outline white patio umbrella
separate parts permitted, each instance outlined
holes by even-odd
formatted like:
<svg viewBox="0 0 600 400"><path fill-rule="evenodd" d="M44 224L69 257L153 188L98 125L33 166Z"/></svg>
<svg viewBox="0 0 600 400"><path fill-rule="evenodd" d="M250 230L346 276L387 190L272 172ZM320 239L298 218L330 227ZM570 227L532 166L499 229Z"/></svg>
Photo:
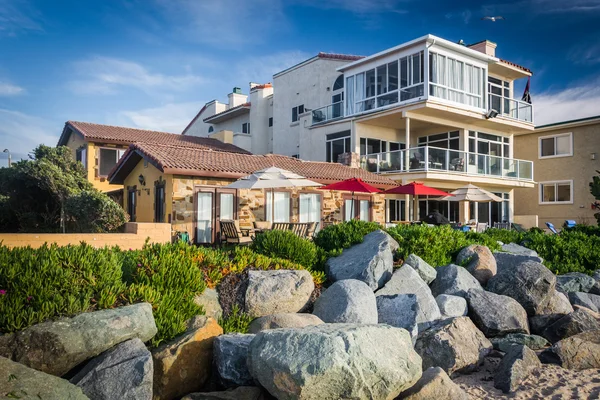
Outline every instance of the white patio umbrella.
<svg viewBox="0 0 600 400"><path fill-rule="evenodd" d="M441 201L461 201L484 202L501 202L504 200L499 197L488 191L471 184L469 184L466 186L449 193L454 196L446 196L439 199Z"/></svg>
<svg viewBox="0 0 600 400"><path fill-rule="evenodd" d="M275 188L313 187L322 186L322 184L308 179L298 174L282 169L274 167L270 167L255 172L251 175L245 176L226 186L226 188L241 189L271 189L271 194ZM274 207L271 207L272 221L274 218Z"/></svg>

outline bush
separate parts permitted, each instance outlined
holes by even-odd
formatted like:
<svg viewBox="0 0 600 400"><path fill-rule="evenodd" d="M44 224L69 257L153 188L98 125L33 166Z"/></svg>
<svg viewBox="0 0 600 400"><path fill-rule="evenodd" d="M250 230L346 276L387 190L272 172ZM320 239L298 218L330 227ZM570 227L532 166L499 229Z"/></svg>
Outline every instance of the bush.
<svg viewBox="0 0 600 400"><path fill-rule="evenodd" d="M317 248L315 244L309 240L298 237L297 235L290 231L278 230L272 230L257 235L252 244L252 250L260 254L270 257L286 259L299 264L308 269L313 267L317 259Z"/></svg>
<svg viewBox="0 0 600 400"><path fill-rule="evenodd" d="M314 239L315 244L327 252L336 251L340 252L340 249L345 249L362 242L365 235L381 228L379 225L373 222L368 222L357 220L353 220L339 224L331 225L320 231L318 233Z"/></svg>
<svg viewBox="0 0 600 400"><path fill-rule="evenodd" d="M520 233L515 230L501 229L494 228L490 228L484 231L483 235L497 241L500 241L506 244L511 243L515 243L519 244L523 241L526 235L525 233Z"/></svg>
<svg viewBox="0 0 600 400"><path fill-rule="evenodd" d="M236 303L232 308L231 312L228 316L219 318L219 324L223 329L223 334L236 333L240 333L244 334L249 332L249 326L253 319L252 317L242 312Z"/></svg>
<svg viewBox="0 0 600 400"><path fill-rule="evenodd" d="M90 232L94 233L109 232L113 232L129 220L128 216L125 212L122 207L105 194L95 190L90 190L81 192L68 198L65 203L65 210L68 220L69 232Z"/></svg>

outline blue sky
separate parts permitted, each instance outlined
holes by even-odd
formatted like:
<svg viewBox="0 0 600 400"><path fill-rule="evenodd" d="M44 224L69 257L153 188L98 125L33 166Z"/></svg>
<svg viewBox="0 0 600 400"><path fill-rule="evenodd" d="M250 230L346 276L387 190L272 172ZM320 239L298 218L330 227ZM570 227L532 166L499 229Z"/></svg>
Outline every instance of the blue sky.
<svg viewBox="0 0 600 400"><path fill-rule="evenodd" d="M249 82L270 82L272 74L322 51L368 55L429 33L454 41L463 40L469 44L486 38L498 43L497 56L531 68L534 73L531 90L538 124L600 114L600 0L535 0L502 2L415 0L228 0L0 0L0 150L8 148L19 157L40 143L55 145L66 120L77 120L162 130L179 133L205 102L216 98L224 101L233 86L241 86L246 93ZM507 20L497 22L481 21L483 15L503 15Z"/></svg>

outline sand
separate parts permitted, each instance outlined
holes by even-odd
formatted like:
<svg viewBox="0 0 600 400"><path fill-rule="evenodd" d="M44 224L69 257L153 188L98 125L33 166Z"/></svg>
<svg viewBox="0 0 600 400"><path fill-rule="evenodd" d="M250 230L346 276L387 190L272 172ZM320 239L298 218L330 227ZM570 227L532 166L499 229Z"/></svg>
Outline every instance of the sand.
<svg viewBox="0 0 600 400"><path fill-rule="evenodd" d="M452 380L470 395L472 399L538 399L551 400L574 399L600 399L600 369L590 369L582 371L575 371L564 369L556 365L545 365L533 371L531 375L526 379L514 393L506 394L499 390L494 388L494 371L501 359L488 357L479 371L468 375L460 375Z"/></svg>

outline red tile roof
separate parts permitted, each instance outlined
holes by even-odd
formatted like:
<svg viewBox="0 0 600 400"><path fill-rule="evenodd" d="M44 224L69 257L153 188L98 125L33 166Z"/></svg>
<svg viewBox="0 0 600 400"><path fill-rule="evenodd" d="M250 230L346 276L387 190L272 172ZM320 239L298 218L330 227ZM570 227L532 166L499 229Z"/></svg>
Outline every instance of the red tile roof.
<svg viewBox="0 0 600 400"><path fill-rule="evenodd" d="M365 56L351 55L344 54L332 53L319 52L317 56L317 57L321 58L339 60L354 61L359 60L366 57Z"/></svg>
<svg viewBox="0 0 600 400"><path fill-rule="evenodd" d="M529 73L531 73L533 72L529 69L518 64L502 59L498 58L501 62L517 68Z"/></svg>
<svg viewBox="0 0 600 400"><path fill-rule="evenodd" d="M255 86L250 89L251 92L257 90L261 89L270 88L272 87L272 85L269 81L269 83L261 84Z"/></svg>
<svg viewBox="0 0 600 400"><path fill-rule="evenodd" d="M77 132L83 136L86 140L96 142L122 144L128 145L134 143L151 143L167 145L178 145L198 149L247 154L251 154L249 152L232 144L224 143L216 139L193 136L186 136L178 134L131 128L97 124L84 122L68 121L59 140L58 145L63 145L67 143L70 134L72 130Z"/></svg>
<svg viewBox="0 0 600 400"><path fill-rule="evenodd" d="M395 182L383 176L374 174L358 168L353 168L336 163L305 161L290 157L278 155L248 155L244 154L209 151L196 148L145 143L138 143L131 146L110 175L111 182L120 184L140 160L128 164L128 159L136 155L147 158L159 169L165 173L181 175L222 177L235 179L252 173L258 170L273 166L294 172L307 178L323 183L330 183L352 178L359 178L368 183L379 187L390 188L398 185Z"/></svg>

